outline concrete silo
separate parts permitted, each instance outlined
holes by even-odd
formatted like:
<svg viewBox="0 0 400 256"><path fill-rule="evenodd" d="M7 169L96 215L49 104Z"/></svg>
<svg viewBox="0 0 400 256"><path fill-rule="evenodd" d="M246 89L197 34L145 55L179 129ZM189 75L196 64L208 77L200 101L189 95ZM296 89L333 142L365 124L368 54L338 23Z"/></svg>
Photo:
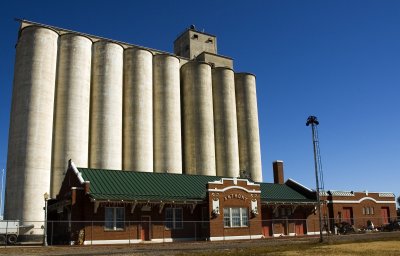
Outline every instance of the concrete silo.
<svg viewBox="0 0 400 256"><path fill-rule="evenodd" d="M238 128L239 148L240 170L248 173L254 181L261 182L262 180L262 174L259 131L258 116L255 75L246 73L235 73L235 88L236 100L237 116Z"/></svg>
<svg viewBox="0 0 400 256"><path fill-rule="evenodd" d="M217 176L235 177L239 177L239 157L238 140L235 93L235 87L234 70L227 68L214 68L212 71L212 83L213 101L214 119L216 160L216 172Z"/></svg>
<svg viewBox="0 0 400 256"><path fill-rule="evenodd" d="M34 26L28 26L21 30L16 49L16 55L10 125L7 167L7 182L5 219L17 219L26 223L30 221L44 221L44 200L43 195L50 192L51 161L52 149L53 117L54 98L55 88L58 33L50 29ZM39 223L34 223L33 234L44 234Z"/></svg>
<svg viewBox="0 0 400 256"><path fill-rule="evenodd" d="M154 172L182 173L182 149L181 126L181 104L179 59L173 55L163 54L156 54L153 59L153 89L154 115L153 119L154 129Z"/></svg>
<svg viewBox="0 0 400 256"><path fill-rule="evenodd" d="M90 130L89 168L115 169L122 169L122 116L123 94L123 48L118 44L107 41L101 40L93 43L92 72L91 95Z"/></svg>
<svg viewBox="0 0 400 256"><path fill-rule="evenodd" d="M90 89L91 67L91 59L92 41L86 37L73 34L65 34L60 36L57 70L54 123L53 146L52 176L51 183L51 196L55 197L58 193L64 178L64 174L68 166L68 160L71 159L79 166L88 167L89 126Z"/></svg>
<svg viewBox="0 0 400 256"><path fill-rule="evenodd" d="M153 55L150 51L138 48L129 48L124 51L124 78L123 131L123 169L144 172L153 172L153 84L152 80L153 72L152 63Z"/></svg>
<svg viewBox="0 0 400 256"><path fill-rule="evenodd" d="M183 98L183 111L184 165L185 174L191 174L208 175L212 176L216 175L215 151L214 130L212 88L211 66L204 62L190 61L181 67L181 74Z"/></svg>

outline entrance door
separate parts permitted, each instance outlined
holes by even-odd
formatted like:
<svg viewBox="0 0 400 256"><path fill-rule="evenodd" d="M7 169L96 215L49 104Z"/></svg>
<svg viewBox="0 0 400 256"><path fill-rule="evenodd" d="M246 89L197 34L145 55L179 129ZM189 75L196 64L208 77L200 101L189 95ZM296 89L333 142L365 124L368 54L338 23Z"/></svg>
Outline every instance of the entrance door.
<svg viewBox="0 0 400 256"><path fill-rule="evenodd" d="M353 214L352 207L344 207L343 210L343 221L348 223L352 225L353 225Z"/></svg>
<svg viewBox="0 0 400 256"><path fill-rule="evenodd" d="M150 239L150 216L142 216L141 219L141 240L144 241L149 241Z"/></svg>
<svg viewBox="0 0 400 256"><path fill-rule="evenodd" d="M262 228L262 232L264 237L269 237L270 235L270 226L268 225L264 225Z"/></svg>
<svg viewBox="0 0 400 256"><path fill-rule="evenodd" d="M390 216L389 213L389 208L387 207L382 207L381 210L381 215L383 223L385 224L389 223Z"/></svg>
<svg viewBox="0 0 400 256"><path fill-rule="evenodd" d="M304 235L304 228L303 221L299 220L298 219L295 223L295 234L298 235Z"/></svg>

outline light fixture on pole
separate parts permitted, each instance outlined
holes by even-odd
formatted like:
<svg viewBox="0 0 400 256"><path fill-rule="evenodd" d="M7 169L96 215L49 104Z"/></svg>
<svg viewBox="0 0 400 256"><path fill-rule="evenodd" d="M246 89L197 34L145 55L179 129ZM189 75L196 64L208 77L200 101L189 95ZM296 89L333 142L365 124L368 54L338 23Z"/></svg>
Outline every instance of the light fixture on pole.
<svg viewBox="0 0 400 256"><path fill-rule="evenodd" d="M313 148L314 156L315 177L316 179L316 189L317 205L317 209L319 218L320 236L320 242L323 242L323 237L322 232L323 228L322 217L321 209L320 190L319 177L322 177L320 173L319 172L319 164L318 166L319 161L318 150L317 152L318 146L317 148L318 139L316 130L316 126L319 125L319 122L315 116L309 116L307 120L306 125L307 126L311 125L312 131ZM321 184L322 186L322 181Z"/></svg>

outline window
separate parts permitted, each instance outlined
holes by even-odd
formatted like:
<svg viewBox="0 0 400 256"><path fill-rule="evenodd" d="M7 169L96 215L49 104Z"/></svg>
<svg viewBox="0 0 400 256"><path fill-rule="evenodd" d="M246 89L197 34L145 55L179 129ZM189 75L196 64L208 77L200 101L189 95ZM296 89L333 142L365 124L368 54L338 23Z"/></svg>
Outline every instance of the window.
<svg viewBox="0 0 400 256"><path fill-rule="evenodd" d="M371 207L370 210L370 214L373 215L374 215L374 207Z"/></svg>
<svg viewBox="0 0 400 256"><path fill-rule="evenodd" d="M362 214L365 215L366 214L366 210L364 206L362 209Z"/></svg>
<svg viewBox="0 0 400 256"><path fill-rule="evenodd" d="M193 39L198 39L198 35L196 34L194 34L193 37Z"/></svg>
<svg viewBox="0 0 400 256"><path fill-rule="evenodd" d="M224 208L224 227L244 227L248 226L248 209L246 208Z"/></svg>
<svg viewBox="0 0 400 256"><path fill-rule="evenodd" d="M182 208L166 208L165 213L165 227L168 229L182 229L183 227L183 217Z"/></svg>
<svg viewBox="0 0 400 256"><path fill-rule="evenodd" d="M106 207L105 210L105 230L123 230L124 228L124 208L122 207Z"/></svg>
<svg viewBox="0 0 400 256"><path fill-rule="evenodd" d="M366 214L369 215L370 213L370 208L368 207L366 207Z"/></svg>

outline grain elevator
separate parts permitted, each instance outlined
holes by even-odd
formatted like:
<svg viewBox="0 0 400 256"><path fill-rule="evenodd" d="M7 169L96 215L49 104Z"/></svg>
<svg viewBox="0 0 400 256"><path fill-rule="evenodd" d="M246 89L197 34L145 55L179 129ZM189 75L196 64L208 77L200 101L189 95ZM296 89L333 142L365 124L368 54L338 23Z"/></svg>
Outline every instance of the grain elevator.
<svg viewBox="0 0 400 256"><path fill-rule="evenodd" d="M80 167L146 172L163 172L184 174L237 177L245 172L253 181L262 182L262 174L255 75L248 73L234 72L232 58L217 53L217 38L213 35L199 31L192 26L181 33L174 42L174 54L171 53L23 20L20 28L16 51L7 166L7 181L5 214L7 219L18 219L26 223L44 220L43 194L49 192L51 197L55 197L59 190L70 158Z"/></svg>

